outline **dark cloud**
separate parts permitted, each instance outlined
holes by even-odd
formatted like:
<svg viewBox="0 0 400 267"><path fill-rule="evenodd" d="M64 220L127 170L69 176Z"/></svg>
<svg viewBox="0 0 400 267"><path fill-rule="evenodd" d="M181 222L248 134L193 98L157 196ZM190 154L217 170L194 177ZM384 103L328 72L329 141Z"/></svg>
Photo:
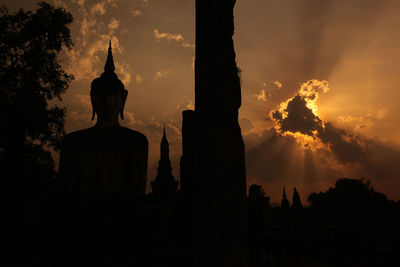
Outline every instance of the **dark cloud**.
<svg viewBox="0 0 400 267"><path fill-rule="evenodd" d="M322 128L322 122L319 117L314 114L312 110L307 107L305 97L298 95L288 102L287 107L284 111L287 115L287 117L283 119L283 114L277 110L272 113L272 117L280 124L281 130L283 132L299 132L306 135L313 136L313 132L317 130L320 131Z"/></svg>
<svg viewBox="0 0 400 267"><path fill-rule="evenodd" d="M244 139L246 146L246 158L247 174L252 177L258 177L265 182L278 182L283 183L287 182L296 183L301 183L299 181L314 182L321 178L334 177L339 174L330 167L326 160L329 156L329 152L325 150L312 151L311 149L305 149L299 145L295 138L291 136L285 136L278 133L274 128L270 128L261 135L245 135ZM249 147L248 144L254 144Z"/></svg>
<svg viewBox="0 0 400 267"><path fill-rule="evenodd" d="M323 144L328 145L337 158L342 163L353 163L359 161L362 156L363 152L362 142L360 138L355 137L348 133L344 130L336 127L330 122L323 123L323 122L307 105L310 101L314 102L318 97L317 93L313 87L302 87L297 95L287 102L286 108L279 110L271 111L271 117L277 124L281 133L284 134L288 132L293 133L300 133L311 137L315 140L316 139L320 140ZM304 93L304 88L310 88L310 90L306 91L307 94ZM304 84L311 84L309 82Z"/></svg>
<svg viewBox="0 0 400 267"><path fill-rule="evenodd" d="M384 143L377 140L365 140L365 151L360 161L363 167L363 176L369 178L378 177L383 179L387 181L390 180L396 180L400 182L400 171L399 167L400 161L400 149L392 144L388 143Z"/></svg>
<svg viewBox="0 0 400 267"><path fill-rule="evenodd" d="M303 197L304 202L308 194L326 188L331 184L333 184L336 178L341 176L341 172L332 168L327 162L328 152L324 150L320 151L312 151L309 149L305 149L298 144L294 137L280 135L272 128L259 135L253 133L244 135L244 139L246 151L246 162L247 182L248 186L255 183L263 185L266 193L270 196L273 203L279 202L282 194L282 187L285 185L287 189L287 193L290 194L292 186L296 186Z"/></svg>
<svg viewBox="0 0 400 267"><path fill-rule="evenodd" d="M326 130L323 137L329 139L330 149L320 148L314 150L302 147L293 136L287 136L277 133L273 127L260 135L252 133L243 136L246 146L246 164L248 180L248 185L255 183L263 185L266 193L272 197L274 203L280 200L282 185L291 185L300 187L301 194L306 197L311 193L325 190L335 182L338 178L345 177L363 178L371 180L374 186L393 199L399 199L398 192L400 188L400 170L398 166L400 162L400 150L396 147L374 140L363 139L362 147L355 139L347 142L340 139L348 135L342 130L334 127L329 123L325 123Z"/></svg>
<svg viewBox="0 0 400 267"><path fill-rule="evenodd" d="M318 97L313 88L305 90L303 86L296 95L285 103L281 104L281 108L270 113L271 119L276 123L276 127L265 131L262 135L250 134L244 136L246 147L247 172L250 180L255 180L261 184L276 184L280 186L286 183L295 184L302 184L307 183L308 187L303 190L308 195L318 184L322 187L333 184L334 180L343 177L365 178L372 180L374 184L383 185L390 198L399 198L393 193L400 188L400 170L397 166L400 162L400 151L398 147L375 140L358 137L341 128L336 127L330 122L323 122L313 111L310 107ZM303 135L310 137L319 145L307 146L296 141ZM392 184L391 189L386 185Z"/></svg>
<svg viewBox="0 0 400 267"><path fill-rule="evenodd" d="M363 155L364 151L361 145L361 140L358 138L352 136L342 129L334 127L332 123L328 122L325 123L323 128L318 132L317 136L324 144L329 144L332 151L342 163L353 163L359 161Z"/></svg>

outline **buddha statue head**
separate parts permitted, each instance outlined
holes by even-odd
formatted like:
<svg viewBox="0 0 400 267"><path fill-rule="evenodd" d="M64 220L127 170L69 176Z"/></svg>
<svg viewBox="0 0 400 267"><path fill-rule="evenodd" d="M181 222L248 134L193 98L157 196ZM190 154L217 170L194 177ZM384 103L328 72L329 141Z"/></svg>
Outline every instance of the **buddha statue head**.
<svg viewBox="0 0 400 267"><path fill-rule="evenodd" d="M118 114L124 120L123 112L128 92L124 87L124 85L118 78L114 71L115 69L112 53L111 42L110 41L106 63L104 69L104 71L99 78L94 79L91 85L91 89L90 94L93 111L92 116L92 121L97 113L98 123L99 120L106 121L112 121L118 125Z"/></svg>

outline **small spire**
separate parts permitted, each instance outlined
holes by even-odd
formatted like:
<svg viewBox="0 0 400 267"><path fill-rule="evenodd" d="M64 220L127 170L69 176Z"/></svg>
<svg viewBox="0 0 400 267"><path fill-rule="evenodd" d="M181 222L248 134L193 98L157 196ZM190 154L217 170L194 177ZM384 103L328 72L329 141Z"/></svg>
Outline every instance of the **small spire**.
<svg viewBox="0 0 400 267"><path fill-rule="evenodd" d="M177 193L177 189L179 182L174 179L172 172L171 163L169 157L169 146L168 141L166 135L166 128L164 123L163 131L163 135L160 147L160 157L157 177L151 183L152 188L154 197L159 200L166 200L175 198Z"/></svg>
<svg viewBox="0 0 400 267"><path fill-rule="evenodd" d="M162 140L162 144L166 144L169 145L169 143L166 136L166 131L165 124L164 122L163 135Z"/></svg>
<svg viewBox="0 0 400 267"><path fill-rule="evenodd" d="M113 59L112 50L111 41L110 39L109 44L108 53L106 63L104 69L105 72L114 72L115 68Z"/></svg>
<svg viewBox="0 0 400 267"><path fill-rule="evenodd" d="M281 208L289 208L290 204L289 205L289 200L288 200L286 195L285 186L283 186L283 195L281 203Z"/></svg>
<svg viewBox="0 0 400 267"><path fill-rule="evenodd" d="M165 125L164 123L164 128L163 135L160 147L161 155L161 159L165 159L169 160L169 144L166 135Z"/></svg>

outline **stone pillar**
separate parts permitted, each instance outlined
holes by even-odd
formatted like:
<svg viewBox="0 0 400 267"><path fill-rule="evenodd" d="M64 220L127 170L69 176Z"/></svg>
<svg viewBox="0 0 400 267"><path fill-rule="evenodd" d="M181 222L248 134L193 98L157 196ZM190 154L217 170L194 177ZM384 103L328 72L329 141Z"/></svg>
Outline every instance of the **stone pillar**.
<svg viewBox="0 0 400 267"><path fill-rule="evenodd" d="M193 251L195 266L247 266L247 225L246 202L246 182L244 148L241 132L238 122L238 110L241 104L241 89L232 36L234 32L233 8L235 4L235 0L196 0L196 50L195 73L195 112L185 114L183 124L183 166L185 170L185 175L182 184L183 190L186 184L189 191L182 194L190 196L192 209L192 225ZM185 136L185 129L187 134L195 132L192 142L191 137Z"/></svg>

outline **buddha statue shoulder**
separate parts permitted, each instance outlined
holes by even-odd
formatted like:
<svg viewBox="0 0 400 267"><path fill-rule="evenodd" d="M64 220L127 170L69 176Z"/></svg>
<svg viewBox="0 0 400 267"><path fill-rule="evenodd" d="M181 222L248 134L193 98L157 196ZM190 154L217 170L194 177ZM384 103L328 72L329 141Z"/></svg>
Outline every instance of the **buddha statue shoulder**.
<svg viewBox="0 0 400 267"><path fill-rule="evenodd" d="M115 70L110 41L107 59L103 74L92 82L90 94L93 111L92 120L97 116L97 122L93 127L67 134L64 139L60 157L59 178L59 188L67 201L81 204L101 202L112 200L132 200L145 196L148 154L148 140L142 133L120 126L119 118L124 119L123 112L128 93L123 84L118 78L114 71Z"/></svg>

